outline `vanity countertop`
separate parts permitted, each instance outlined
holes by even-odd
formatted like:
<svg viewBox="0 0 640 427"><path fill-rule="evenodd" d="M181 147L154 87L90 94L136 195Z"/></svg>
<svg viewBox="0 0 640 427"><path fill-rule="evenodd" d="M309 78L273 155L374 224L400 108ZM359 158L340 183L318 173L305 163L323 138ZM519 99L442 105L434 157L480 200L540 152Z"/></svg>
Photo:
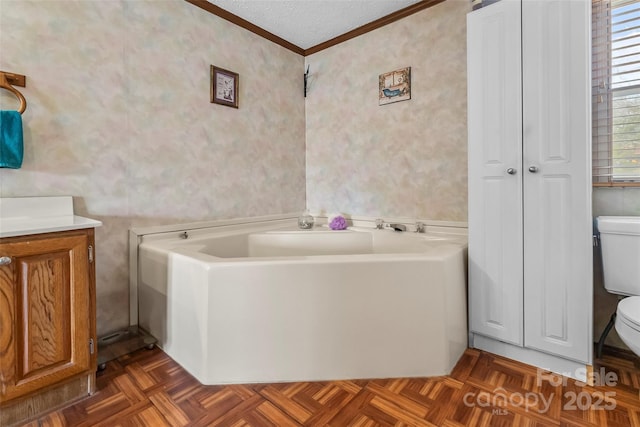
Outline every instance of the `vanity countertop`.
<svg viewBox="0 0 640 427"><path fill-rule="evenodd" d="M73 201L71 196L58 196L54 197L34 197L0 198L0 238L19 236L97 227L103 224L99 221L76 215L73 210Z"/></svg>

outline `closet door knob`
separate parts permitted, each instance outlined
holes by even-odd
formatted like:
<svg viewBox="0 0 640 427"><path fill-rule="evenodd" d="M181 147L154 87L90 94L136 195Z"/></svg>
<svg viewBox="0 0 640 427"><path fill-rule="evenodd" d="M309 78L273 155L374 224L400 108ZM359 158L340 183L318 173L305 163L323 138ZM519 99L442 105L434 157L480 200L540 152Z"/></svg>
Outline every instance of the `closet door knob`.
<svg viewBox="0 0 640 427"><path fill-rule="evenodd" d="M11 264L12 260L11 257L6 256L2 256L1 258L0 256L0 266L5 265Z"/></svg>
<svg viewBox="0 0 640 427"><path fill-rule="evenodd" d="M528 168L529 172L534 173L538 172L539 168L535 166L531 166Z"/></svg>
<svg viewBox="0 0 640 427"><path fill-rule="evenodd" d="M511 175L515 175L517 172L517 170L513 168L508 168L506 171L507 173Z"/></svg>

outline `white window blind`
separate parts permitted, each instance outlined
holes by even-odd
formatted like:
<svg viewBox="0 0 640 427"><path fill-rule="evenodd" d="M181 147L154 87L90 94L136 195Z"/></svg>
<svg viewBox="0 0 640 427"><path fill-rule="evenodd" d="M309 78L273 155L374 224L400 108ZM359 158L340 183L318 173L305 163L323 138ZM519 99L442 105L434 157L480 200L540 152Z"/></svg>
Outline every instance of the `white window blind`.
<svg viewBox="0 0 640 427"><path fill-rule="evenodd" d="M592 27L592 57L593 62L592 77L593 115L592 119L593 153L593 185L633 185L640 182L640 0L593 0Z"/></svg>
<svg viewBox="0 0 640 427"><path fill-rule="evenodd" d="M640 183L640 0L593 0L592 28L593 38L592 48L593 62L592 78L593 110L593 181L595 185L620 185Z"/></svg>

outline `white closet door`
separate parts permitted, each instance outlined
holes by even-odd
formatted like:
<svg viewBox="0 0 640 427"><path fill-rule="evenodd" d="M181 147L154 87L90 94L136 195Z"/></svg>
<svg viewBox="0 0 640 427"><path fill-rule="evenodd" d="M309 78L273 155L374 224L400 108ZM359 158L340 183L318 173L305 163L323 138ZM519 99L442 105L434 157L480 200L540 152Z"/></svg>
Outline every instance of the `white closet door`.
<svg viewBox="0 0 640 427"><path fill-rule="evenodd" d="M521 43L521 5L519 0L504 0L467 15L468 93L469 253L469 310L471 331L503 341L519 345L523 344L522 271L522 152Z"/></svg>
<svg viewBox="0 0 640 427"><path fill-rule="evenodd" d="M592 283L590 129L591 117L590 75L591 63L590 40L591 2L587 0L523 0L523 68L524 210L525 346L587 363L591 362L592 332Z"/></svg>

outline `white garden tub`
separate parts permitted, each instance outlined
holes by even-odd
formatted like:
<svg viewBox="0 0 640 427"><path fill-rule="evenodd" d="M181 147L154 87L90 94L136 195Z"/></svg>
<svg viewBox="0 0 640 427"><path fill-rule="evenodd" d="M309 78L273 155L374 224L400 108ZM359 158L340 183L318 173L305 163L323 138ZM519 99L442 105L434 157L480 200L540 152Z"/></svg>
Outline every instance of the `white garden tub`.
<svg viewBox="0 0 640 427"><path fill-rule="evenodd" d="M139 324L156 338L163 350L204 384L248 383L429 376L448 374L467 346L466 293L466 234L416 233L358 228L335 232L321 226L311 230L298 230L281 222L266 222L190 231L188 239L180 238L178 233L143 237L138 252Z"/></svg>

